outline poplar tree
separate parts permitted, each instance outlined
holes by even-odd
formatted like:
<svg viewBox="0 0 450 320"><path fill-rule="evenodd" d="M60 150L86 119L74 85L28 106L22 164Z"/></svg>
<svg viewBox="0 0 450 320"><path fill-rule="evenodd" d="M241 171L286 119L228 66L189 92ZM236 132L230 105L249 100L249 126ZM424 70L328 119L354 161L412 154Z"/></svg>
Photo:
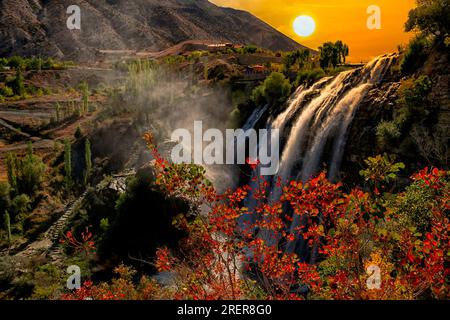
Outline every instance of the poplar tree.
<svg viewBox="0 0 450 320"><path fill-rule="evenodd" d="M15 155L11 153L8 153L6 159L7 171L8 181L11 188L12 189L16 192L17 192L17 159Z"/></svg>
<svg viewBox="0 0 450 320"><path fill-rule="evenodd" d="M85 177L84 175L85 185L89 184L88 183L88 180L91 173L92 168L91 149L91 145L89 140L87 138L85 141Z"/></svg>
<svg viewBox="0 0 450 320"><path fill-rule="evenodd" d="M81 114L84 114L88 112L88 107L89 91L88 86L86 82L82 82L80 86L82 98Z"/></svg>
<svg viewBox="0 0 450 320"><path fill-rule="evenodd" d="M65 147L64 158L65 178L65 184L67 189L70 190L70 188L72 184L72 173L71 144L70 142L67 138L64 143Z"/></svg>
<svg viewBox="0 0 450 320"><path fill-rule="evenodd" d="M11 230L10 217L8 212L6 210L4 215L5 225L5 229L7 233L9 243L10 241L11 243L12 237Z"/></svg>
<svg viewBox="0 0 450 320"><path fill-rule="evenodd" d="M59 103L57 103L56 106L56 120L58 124L61 120L61 108Z"/></svg>

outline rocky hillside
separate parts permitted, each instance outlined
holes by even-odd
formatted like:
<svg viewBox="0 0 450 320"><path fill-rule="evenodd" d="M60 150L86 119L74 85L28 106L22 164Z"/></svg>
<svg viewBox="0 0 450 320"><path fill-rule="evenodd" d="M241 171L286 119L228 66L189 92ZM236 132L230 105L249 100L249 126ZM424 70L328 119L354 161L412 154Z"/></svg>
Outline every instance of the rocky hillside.
<svg viewBox="0 0 450 320"><path fill-rule="evenodd" d="M136 50L159 51L183 41L192 39L222 41L244 44L252 44L272 50L293 50L302 46L249 13L243 11L219 7L206 0L63 0L56 1L39 0L0 0L0 55L43 55L75 60L80 59L89 60L96 49L111 50ZM69 6L75 4L81 8L81 30L69 30L66 25L66 21L69 16L66 11Z"/></svg>
<svg viewBox="0 0 450 320"><path fill-rule="evenodd" d="M387 153L391 155L395 155L397 160L406 163L407 167L403 174L406 179L412 172L427 166L433 166L446 169L449 165L450 151L450 57L447 52L433 49L421 63L421 67L412 74L404 76L398 68L401 58L393 66L380 85L372 89L361 105L351 125L341 170L345 179L356 181L359 177L359 171L364 165L364 158L378 154ZM428 82L429 88L422 91L417 89ZM380 130L383 122L386 129Z"/></svg>

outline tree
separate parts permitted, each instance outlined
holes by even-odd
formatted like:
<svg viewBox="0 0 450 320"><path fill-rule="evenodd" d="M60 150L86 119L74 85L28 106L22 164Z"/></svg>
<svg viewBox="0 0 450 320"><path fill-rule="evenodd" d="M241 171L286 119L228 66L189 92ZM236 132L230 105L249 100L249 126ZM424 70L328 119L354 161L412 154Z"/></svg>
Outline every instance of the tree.
<svg viewBox="0 0 450 320"><path fill-rule="evenodd" d="M338 49L333 42L327 42L323 44L323 45L319 47L320 61L320 65L322 69L325 69L330 67L331 66L334 68L338 65L340 57L340 54Z"/></svg>
<svg viewBox="0 0 450 320"><path fill-rule="evenodd" d="M18 70L19 69L24 69L25 67L25 62L23 58L19 56L14 56L9 59L9 66L14 69Z"/></svg>
<svg viewBox="0 0 450 320"><path fill-rule="evenodd" d="M89 179L92 169L91 149L91 145L89 140L87 138L85 141L85 167L84 182L87 186Z"/></svg>
<svg viewBox="0 0 450 320"><path fill-rule="evenodd" d="M31 208L30 203L31 205L31 200L26 194L22 194L17 196L11 201L10 211L11 215L10 216L11 221L17 224L20 224L20 228L25 215L26 214L28 213Z"/></svg>
<svg viewBox="0 0 450 320"><path fill-rule="evenodd" d="M56 103L56 121L58 124L61 120L61 107L59 103Z"/></svg>
<svg viewBox="0 0 450 320"><path fill-rule="evenodd" d="M291 89L291 85L288 79L281 73L274 72L269 75L261 85L254 89L253 98L256 102L260 101L263 97L265 101L270 104L279 103L283 103L290 93Z"/></svg>
<svg viewBox="0 0 450 320"><path fill-rule="evenodd" d="M284 63L286 72L287 71L289 71L291 67L297 65L300 69L304 67L307 63L310 57L310 51L306 49L302 50L297 50L290 52L284 57Z"/></svg>
<svg viewBox="0 0 450 320"><path fill-rule="evenodd" d="M448 263L450 246L448 208L450 185L449 173L442 170L425 168L411 177L418 189L427 190L429 203L412 210L427 209L428 223L421 233L407 222L398 219L397 211L410 210L404 202L404 194L387 194L377 197L358 188L348 189L340 183L334 184L328 181L324 172L306 182L292 181L283 186L281 199L269 201L266 181L255 175L256 190L247 185L218 194L205 177L205 170L197 165L174 164L161 157L154 144L152 135L146 133L145 137L155 159L156 186L168 196L186 196L195 204L188 215L177 215L173 222L174 226L187 232L187 237L181 241L179 250L162 246L156 252L154 265L158 272L172 272L174 285L168 290L159 286L131 282L130 269L121 265L123 275L119 280L95 285L88 280L81 289L62 297L66 299L131 299L146 296L174 299L365 299L447 299L450 292ZM375 179L389 182L397 170L383 158L368 165L380 163L382 168L371 168ZM78 250L91 250L90 235L81 240L74 239L70 232L68 239ZM369 286L374 266L379 268L381 280L377 291ZM290 249L289 243L302 242L302 251L309 253L302 259L302 253ZM306 222L293 229L288 226L297 216ZM255 207L246 207L243 200L252 196L256 201ZM248 224L237 223L242 216L255 217ZM391 198L399 198L400 210L389 204ZM210 209L201 214L194 214L200 205ZM289 207L292 212L287 215L283 208Z"/></svg>
<svg viewBox="0 0 450 320"><path fill-rule="evenodd" d="M434 37L438 43L443 43L450 33L450 6L447 0L416 0L417 7L411 10L408 15L408 19L405 25L405 29L407 32L416 30L421 32L426 36L430 35Z"/></svg>
<svg viewBox="0 0 450 320"><path fill-rule="evenodd" d="M4 181L0 181L0 212L4 212L5 210L9 208L11 200L10 199L10 193L11 191L9 183Z"/></svg>
<svg viewBox="0 0 450 320"><path fill-rule="evenodd" d="M76 139L80 139L83 135L83 133L80 127L81 126L77 126L77 128L74 134L74 136Z"/></svg>
<svg viewBox="0 0 450 320"><path fill-rule="evenodd" d="M450 186L449 174L443 170L425 168L411 177L420 188L425 189L431 194L428 217L428 225L424 233L419 233L397 217L387 201L388 194L379 197L377 190L367 193L359 189L345 190L341 183L335 184L328 182L324 172L307 182L292 181L281 187L284 192L278 201L267 202L269 194L264 179L254 178L258 185L255 191L247 185L219 196L199 176L187 190L201 193L199 199L209 204L211 208L206 217L199 216L191 222L183 217L176 219L175 224L188 230L188 241L183 241L181 257L176 252L161 248L158 252L155 264L160 271L173 271L177 276L177 285L184 290L176 292L175 297L194 299L237 299L251 296L254 290L266 298L289 299L302 299L301 293L315 299L383 299L446 298L449 293L448 269L449 231L450 224L447 216ZM374 180L373 187L393 181L403 165L388 158L379 156L367 160L368 169L362 175ZM154 153L159 174L157 180L171 194L180 192L178 187L185 178L180 170L171 170L172 165ZM380 268L382 281L379 290L373 290L367 285L370 275L367 270L374 265ZM304 239L309 263L303 263L289 245L297 239ZM294 217L304 218L305 224L294 228L286 228L286 223L291 224ZM258 201L254 208L245 207L242 200L251 195ZM238 260L246 266L243 277L236 277ZM244 220L256 222L236 224L243 215L254 215L256 219ZM292 216L286 216L283 208L289 205L292 210ZM252 282L248 277L259 280Z"/></svg>
<svg viewBox="0 0 450 320"><path fill-rule="evenodd" d="M80 89L82 98L81 115L85 114L88 112L89 102L89 90L88 85L86 82L82 82L80 85Z"/></svg>
<svg viewBox="0 0 450 320"><path fill-rule="evenodd" d="M8 152L6 159L7 171L8 181L10 186L14 193L18 191L17 176L17 158L15 154L9 153Z"/></svg>
<svg viewBox="0 0 450 320"><path fill-rule="evenodd" d="M8 212L6 211L5 210L4 219L5 225L5 229L7 233L8 240L10 243L12 239L11 228L10 217Z"/></svg>
<svg viewBox="0 0 450 320"><path fill-rule="evenodd" d="M346 58L349 54L349 47L340 40L338 40L337 42L336 40L335 46L338 52L338 58L339 64L344 63L345 65L346 59Z"/></svg>
<svg viewBox="0 0 450 320"><path fill-rule="evenodd" d="M17 69L16 70L16 75L14 79L9 85L12 89L15 95L19 96L23 96L25 92L24 79L22 72L20 68L19 68Z"/></svg>
<svg viewBox="0 0 450 320"><path fill-rule="evenodd" d="M70 142L67 138L64 142L65 149L64 154L64 158L65 178L65 183L67 190L71 190L70 189L72 185L72 165L71 144Z"/></svg>
<svg viewBox="0 0 450 320"><path fill-rule="evenodd" d="M18 180L17 178L19 193L24 193L32 197L40 187L42 183L46 167L41 158L33 154L32 143L28 143L28 152L26 156L19 161L18 172Z"/></svg>

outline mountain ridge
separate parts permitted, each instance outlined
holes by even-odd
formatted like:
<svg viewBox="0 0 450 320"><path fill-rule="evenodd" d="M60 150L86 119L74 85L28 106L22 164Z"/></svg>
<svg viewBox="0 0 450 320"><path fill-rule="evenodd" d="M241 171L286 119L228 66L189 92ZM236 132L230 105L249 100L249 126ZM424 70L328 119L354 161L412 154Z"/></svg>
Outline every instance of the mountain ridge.
<svg viewBox="0 0 450 320"><path fill-rule="evenodd" d="M0 0L0 55L41 55L78 60L91 59L95 49L160 51L187 40L223 41L242 44L251 44L268 49L285 51L306 48L246 11L217 6L206 0L136 0L132 1L118 0L62 0L57 2L45 0ZM81 30L69 30L66 26L66 21L69 16L65 11L69 5L78 5L81 9Z"/></svg>

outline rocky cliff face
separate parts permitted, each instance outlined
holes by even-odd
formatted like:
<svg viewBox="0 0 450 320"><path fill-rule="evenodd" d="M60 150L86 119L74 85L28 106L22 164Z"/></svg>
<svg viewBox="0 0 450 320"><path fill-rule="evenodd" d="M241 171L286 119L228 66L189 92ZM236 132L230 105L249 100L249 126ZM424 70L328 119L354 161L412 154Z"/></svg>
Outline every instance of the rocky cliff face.
<svg viewBox="0 0 450 320"><path fill-rule="evenodd" d="M72 59L89 59L96 49L126 50L124 49L158 51L183 41L192 39L222 41L244 44L252 44L272 50L291 50L303 47L247 12L217 6L206 0L63 0L56 1L41 0L0 0L0 55L46 55ZM81 30L69 30L65 24L69 15L65 12L70 5L78 5L81 9Z"/></svg>
<svg viewBox="0 0 450 320"><path fill-rule="evenodd" d="M357 181L359 171L364 165L363 159L385 152L396 155L398 161L403 161L408 166L403 174L407 177L410 173L429 165L448 168L450 156L449 142L450 138L450 64L448 53L433 51L420 69L410 76L404 77L398 70L398 64L392 68L380 85L372 89L360 106L350 128L341 171L343 178L352 181ZM392 120L401 106L398 101L401 95L401 87L403 83L419 78L421 76L428 76L432 84L431 90L426 97L427 105L419 106L419 109L431 108L431 114L427 118L416 116L414 120L410 120L410 124L403 129L399 138L393 141L393 144L386 147L381 146L376 136L377 126L382 120ZM416 137L417 133L412 131L414 127L421 128L422 142ZM442 154L437 157L431 154L437 151L433 148L439 148ZM430 155L426 154L426 147Z"/></svg>

